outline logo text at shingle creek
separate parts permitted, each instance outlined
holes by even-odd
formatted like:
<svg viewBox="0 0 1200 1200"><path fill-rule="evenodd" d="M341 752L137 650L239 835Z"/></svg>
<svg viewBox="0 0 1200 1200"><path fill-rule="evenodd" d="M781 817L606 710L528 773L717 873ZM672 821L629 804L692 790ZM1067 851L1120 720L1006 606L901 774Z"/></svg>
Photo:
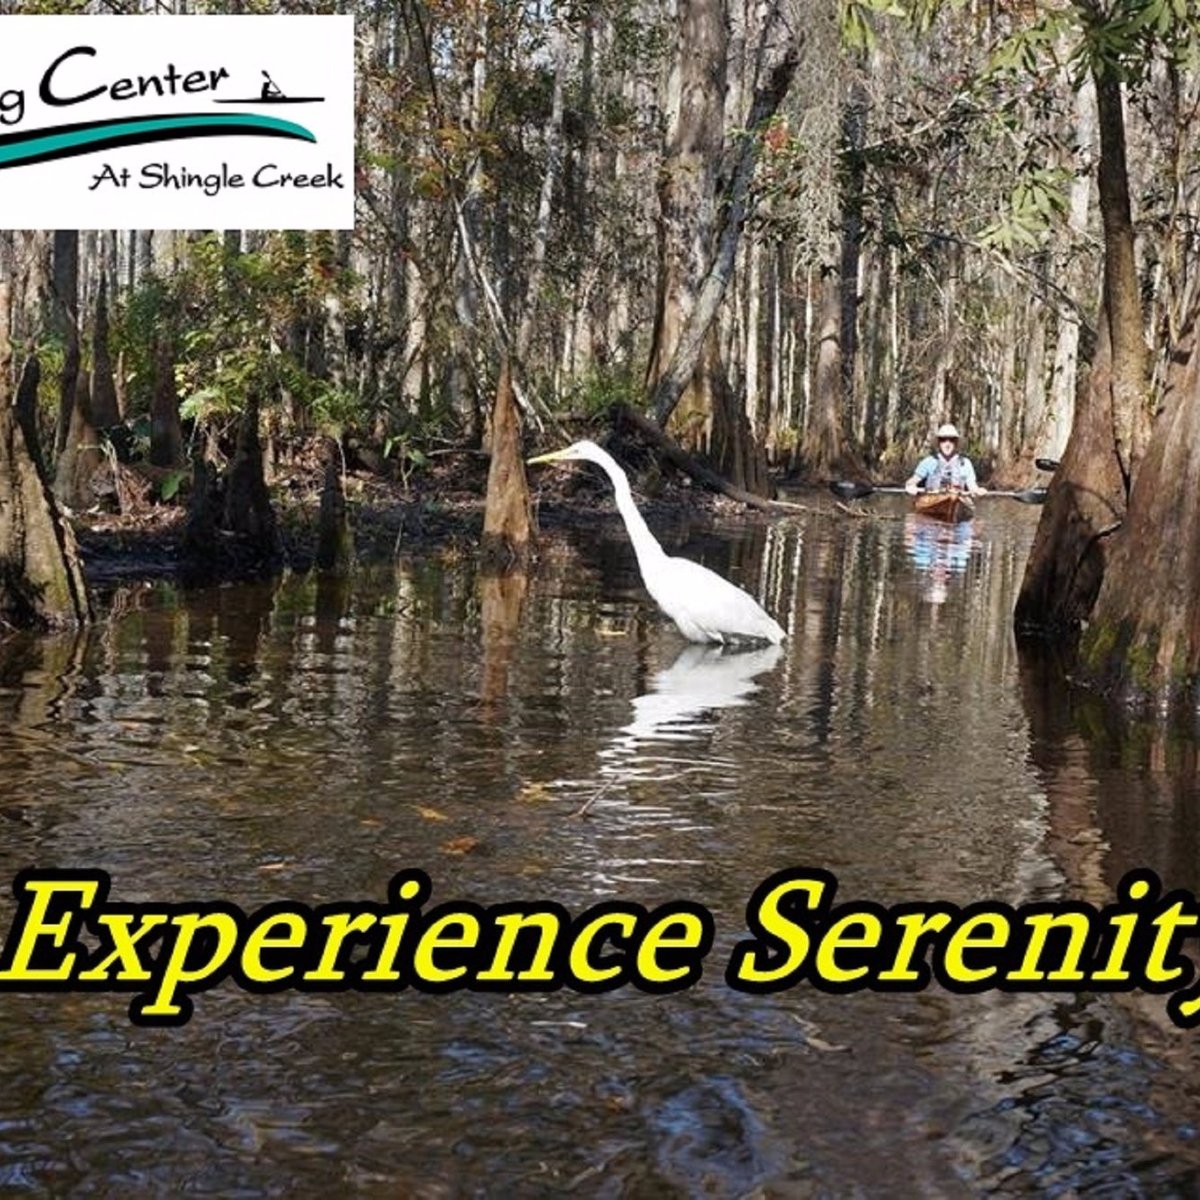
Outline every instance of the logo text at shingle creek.
<svg viewBox="0 0 1200 1200"><path fill-rule="evenodd" d="M133 17L90 14L6 16L0 47L0 224L3 228L174 229L353 229L355 211L354 162L354 34L351 14L202 14Z"/></svg>
<svg viewBox="0 0 1200 1200"><path fill-rule="evenodd" d="M600 993L628 986L653 994L680 991L698 984L715 940L716 922L707 907L687 899L653 907L612 899L573 914L557 902L444 902L427 908L433 887L425 872L405 869L391 878L385 902L349 901L313 907L281 900L247 912L225 901L123 904L110 900L111 880L104 871L21 871L13 883L16 906L0 957L0 990L20 992L91 991L131 993L130 1020L139 1025L182 1025L193 1015L193 996L229 978L246 991L470 991ZM724 966L725 983L738 991L766 994L807 984L829 993L920 991L934 982L951 992L1144 991L1168 995L1167 1012L1180 1028L1200 1024L1200 991L1183 943L1200 935L1200 906L1188 892L1163 893L1158 878L1148 870L1129 872L1119 884L1114 902L1101 909L1080 902L1040 902L1014 907L994 900L960 906L938 901L882 905L869 901L835 902L837 878L820 868L789 868L773 875L756 888L744 911L747 936L735 944Z"/></svg>

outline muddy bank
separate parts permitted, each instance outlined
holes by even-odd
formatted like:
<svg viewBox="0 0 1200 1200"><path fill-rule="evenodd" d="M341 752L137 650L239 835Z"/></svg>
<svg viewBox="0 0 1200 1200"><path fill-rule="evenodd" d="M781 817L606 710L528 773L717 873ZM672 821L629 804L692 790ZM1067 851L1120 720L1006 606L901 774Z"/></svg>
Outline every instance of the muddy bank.
<svg viewBox="0 0 1200 1200"><path fill-rule="evenodd" d="M271 495L280 528L280 559L268 562L240 555L232 538L214 561L194 562L185 551L186 496L173 503L145 503L125 513L95 510L71 516L88 584L99 589L116 583L171 578L194 586L285 570L312 570L317 546L321 477L316 469L281 471L271 483ZM462 450L431 455L429 467L399 482L365 470L348 470L345 479L347 507L358 561L365 564L437 554L473 554L478 550L483 526L488 460L481 452ZM567 466L532 468L529 476L537 530L544 539L583 531L598 536L618 536L624 530L607 481L597 472ZM693 529L727 523L759 523L771 518L702 488L635 452L624 459L638 472L633 480L637 501L651 527L668 544L674 528L685 525Z"/></svg>

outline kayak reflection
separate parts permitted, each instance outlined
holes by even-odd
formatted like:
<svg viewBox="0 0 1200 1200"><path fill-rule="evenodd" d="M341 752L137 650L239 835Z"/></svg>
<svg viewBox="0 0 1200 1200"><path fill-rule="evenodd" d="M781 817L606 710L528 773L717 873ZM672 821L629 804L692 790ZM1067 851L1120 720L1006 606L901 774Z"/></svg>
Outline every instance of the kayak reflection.
<svg viewBox="0 0 1200 1200"><path fill-rule="evenodd" d="M949 524L910 514L905 521L905 544L908 555L923 578L922 594L929 604L941 604L947 599L951 578L965 574L973 552L979 545L972 523Z"/></svg>

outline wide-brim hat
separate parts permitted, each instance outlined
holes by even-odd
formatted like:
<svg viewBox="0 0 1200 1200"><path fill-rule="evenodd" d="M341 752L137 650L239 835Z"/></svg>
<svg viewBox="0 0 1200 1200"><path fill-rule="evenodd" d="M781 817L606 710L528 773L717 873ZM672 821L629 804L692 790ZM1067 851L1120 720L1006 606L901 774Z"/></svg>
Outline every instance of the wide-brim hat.
<svg viewBox="0 0 1200 1200"><path fill-rule="evenodd" d="M937 440L949 439L960 440L960 436L956 426L951 423L944 423L937 428L936 435Z"/></svg>

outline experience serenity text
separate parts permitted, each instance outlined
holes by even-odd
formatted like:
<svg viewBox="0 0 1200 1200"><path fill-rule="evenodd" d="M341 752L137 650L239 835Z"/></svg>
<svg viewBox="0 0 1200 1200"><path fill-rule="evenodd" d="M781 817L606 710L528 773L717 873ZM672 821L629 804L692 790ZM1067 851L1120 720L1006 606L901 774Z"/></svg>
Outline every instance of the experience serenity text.
<svg viewBox="0 0 1200 1200"><path fill-rule="evenodd" d="M425 911L433 887L427 874L410 868L390 880L386 902L341 902L314 907L283 900L246 912L231 903L112 903L107 872L28 869L13 882L16 909L0 957L0 990L23 992L90 991L131 993L130 1020L146 1026L181 1026L193 1015L193 997L229 978L248 992L305 991L539 992L565 989L600 994L629 985L646 993L672 993L698 983L715 938L715 918L705 906L687 899L653 907L611 899L574 915L556 902L445 902ZM959 906L937 901L884 906L865 900L835 904L836 876L820 868L788 868L763 881L745 906L746 937L735 944L723 970L728 987L764 995L805 984L829 993L922 991L934 981L951 992L1143 991L1167 995L1166 1012L1181 1029L1200 1024L1200 986L1183 944L1200 936L1200 905L1187 891L1164 892L1151 870L1132 871L1118 885L1115 902L1101 909L1079 902L1037 902L1014 907L994 900Z"/></svg>

